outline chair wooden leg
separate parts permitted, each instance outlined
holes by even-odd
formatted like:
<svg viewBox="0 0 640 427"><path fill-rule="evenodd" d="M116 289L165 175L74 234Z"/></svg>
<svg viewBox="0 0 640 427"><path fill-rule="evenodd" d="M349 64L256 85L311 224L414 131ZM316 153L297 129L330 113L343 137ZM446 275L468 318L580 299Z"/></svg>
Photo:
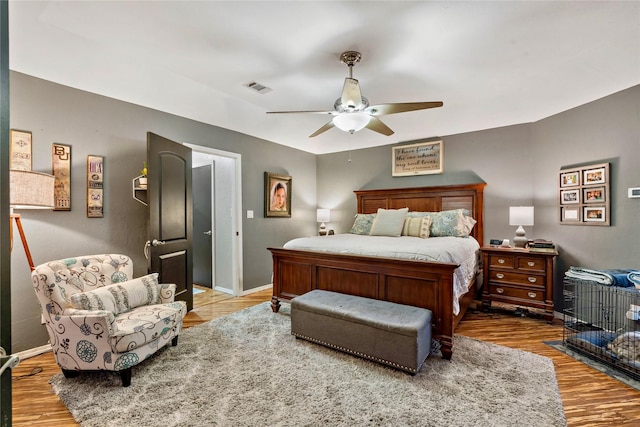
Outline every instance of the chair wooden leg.
<svg viewBox="0 0 640 427"><path fill-rule="evenodd" d="M132 369L130 368L127 369L123 370L120 371L120 374L122 382L123 387L129 387L131 383Z"/></svg>
<svg viewBox="0 0 640 427"><path fill-rule="evenodd" d="M62 369L62 372L66 379L67 378L75 378L79 376L79 371L75 370L70 370Z"/></svg>
<svg viewBox="0 0 640 427"><path fill-rule="evenodd" d="M178 342L178 336L175 336L176 337L172 338L172 341L171 342L172 346L177 346Z"/></svg>

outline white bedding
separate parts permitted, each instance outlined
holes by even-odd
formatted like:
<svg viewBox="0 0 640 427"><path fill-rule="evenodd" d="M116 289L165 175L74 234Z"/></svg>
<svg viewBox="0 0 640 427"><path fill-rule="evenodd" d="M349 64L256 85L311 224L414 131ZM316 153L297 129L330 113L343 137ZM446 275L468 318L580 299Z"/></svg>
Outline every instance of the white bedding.
<svg viewBox="0 0 640 427"><path fill-rule="evenodd" d="M470 236L466 238L456 237L435 237L425 238L403 236L399 237L374 236L350 234L339 234L335 235L307 237L294 239L285 244L283 248L356 255L373 256L437 262L449 262L459 264L459 268L454 270L454 301L453 312L457 315L460 309L458 300L460 296L466 293L478 267L478 253L480 246L476 240Z"/></svg>

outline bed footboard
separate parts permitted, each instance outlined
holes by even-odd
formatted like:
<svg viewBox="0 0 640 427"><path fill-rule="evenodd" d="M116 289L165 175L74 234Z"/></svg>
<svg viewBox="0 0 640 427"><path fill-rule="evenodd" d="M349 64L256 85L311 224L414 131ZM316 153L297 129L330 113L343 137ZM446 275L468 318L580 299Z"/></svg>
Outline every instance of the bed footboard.
<svg viewBox="0 0 640 427"><path fill-rule="evenodd" d="M440 341L443 358L450 359L453 351L453 331L454 327L453 302L453 272L459 266L454 263L440 263L325 253L277 248L269 248L273 258L273 294L271 306L274 313L279 310L281 300L287 301L314 289L320 289L425 308L432 310L432 336Z"/></svg>

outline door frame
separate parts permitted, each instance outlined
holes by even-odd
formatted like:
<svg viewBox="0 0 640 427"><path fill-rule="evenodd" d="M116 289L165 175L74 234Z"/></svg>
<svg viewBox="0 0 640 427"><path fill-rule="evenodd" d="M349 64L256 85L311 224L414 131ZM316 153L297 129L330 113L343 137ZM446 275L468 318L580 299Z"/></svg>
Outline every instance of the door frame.
<svg viewBox="0 0 640 427"><path fill-rule="evenodd" d="M243 293L243 268L242 209L242 183L241 154L188 143L183 144L193 150L191 151L233 159L234 179L234 190L232 193L232 222L234 229L232 243L232 277L233 283L232 292L233 296L241 296ZM212 208L215 204L215 189L212 187ZM215 284L215 276L213 280Z"/></svg>

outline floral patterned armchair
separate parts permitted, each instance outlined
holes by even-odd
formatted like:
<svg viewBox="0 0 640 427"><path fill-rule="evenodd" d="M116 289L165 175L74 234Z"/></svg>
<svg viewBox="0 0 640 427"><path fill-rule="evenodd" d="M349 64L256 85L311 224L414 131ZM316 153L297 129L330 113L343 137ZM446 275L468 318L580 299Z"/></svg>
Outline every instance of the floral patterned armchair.
<svg viewBox="0 0 640 427"><path fill-rule="evenodd" d="M186 304L182 301L174 301L176 284L157 284L157 273L133 279L133 262L128 256L117 254L81 256L54 261L37 266L31 275L33 284L42 310L42 319L47 329L55 358L66 378L76 377L83 370L102 370L119 371L124 387L131 385L131 367L151 356L170 342L176 345L186 311Z"/></svg>

